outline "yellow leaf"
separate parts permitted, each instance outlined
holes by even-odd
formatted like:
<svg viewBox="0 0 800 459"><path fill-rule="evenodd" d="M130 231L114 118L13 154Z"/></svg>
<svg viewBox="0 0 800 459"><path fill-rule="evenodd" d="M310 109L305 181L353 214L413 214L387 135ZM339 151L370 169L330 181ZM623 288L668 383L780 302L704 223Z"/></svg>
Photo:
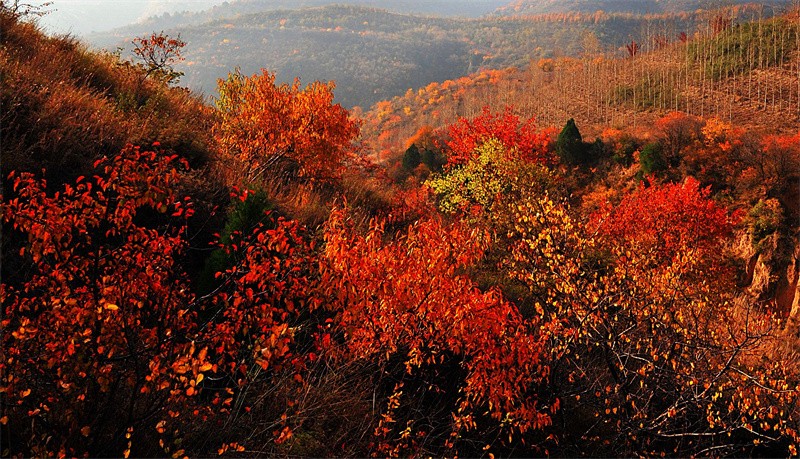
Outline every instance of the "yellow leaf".
<svg viewBox="0 0 800 459"><path fill-rule="evenodd" d="M105 305L105 309L115 311L119 309L119 308L116 304L108 303Z"/></svg>

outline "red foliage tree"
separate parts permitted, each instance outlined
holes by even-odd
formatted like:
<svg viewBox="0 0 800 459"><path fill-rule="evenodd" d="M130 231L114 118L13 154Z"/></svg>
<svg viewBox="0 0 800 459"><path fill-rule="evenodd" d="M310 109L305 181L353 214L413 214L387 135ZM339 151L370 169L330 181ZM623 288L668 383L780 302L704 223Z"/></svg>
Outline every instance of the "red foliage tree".
<svg viewBox="0 0 800 459"><path fill-rule="evenodd" d="M403 370L389 398L376 434L380 438L378 453L382 455L441 453L443 448L456 447L459 436L490 420L494 427L484 433L486 442L491 432L520 433L550 425L550 417L559 403L549 404L537 397L535 386L547 380L549 370L543 358L544 343L537 338L538 327L522 318L516 308L495 291L482 292L460 271L481 257L486 236L460 225L446 226L437 220L423 220L411 226L406 233L385 244L383 224L374 221L366 235L357 234L342 210L333 213L326 230L325 263L340 301L339 320L346 332L346 342L353 357L376 359L384 369L391 362L402 362ZM439 419L433 418L423 410L415 414L409 402L410 385L415 378L422 378L422 389L440 392L439 400L453 400Z"/></svg>
<svg viewBox="0 0 800 459"><path fill-rule="evenodd" d="M636 56L638 53L640 49L640 45L635 41L631 41L630 43L626 44L626 49L628 53L628 56L632 58Z"/></svg>
<svg viewBox="0 0 800 459"><path fill-rule="evenodd" d="M145 209L181 215L186 204L175 197L174 187L178 178L175 157L165 158L130 147L112 160L99 163L105 166L93 182L79 177L77 183L50 197L45 193L45 184L27 173L12 177L16 196L3 203L3 218L8 228L27 236L28 244L21 253L33 263L32 275L18 288L3 284L4 330L3 388L10 407L9 413L17 429L30 424L29 437L19 440L30 444L30 452L40 454L54 453L74 455L87 451L122 454L119 443L126 429L138 427L144 415L161 410L164 401L187 390L188 381L178 382L157 368L170 366L176 357L189 353L194 313L185 278L176 268L173 258L185 248L178 232L164 233L137 224L137 218ZM139 397L144 393L155 394L151 397Z"/></svg>
<svg viewBox="0 0 800 459"><path fill-rule="evenodd" d="M729 9L721 9L716 11L709 20L709 26L712 36L715 36L731 28L734 22L733 11Z"/></svg>
<svg viewBox="0 0 800 459"><path fill-rule="evenodd" d="M798 214L797 201L791 202L790 196L797 196L791 192L797 192L796 184L800 179L800 133L793 135L784 135L766 136L763 140L761 150L747 156L745 162L759 171L758 176L763 187L767 190L772 190L781 196L784 204L794 214Z"/></svg>
<svg viewBox="0 0 800 459"><path fill-rule="evenodd" d="M461 118L455 123L447 127L447 132L449 139L446 143L449 150L448 159L448 166L463 165L474 157L476 147L491 139L496 139L504 146L509 153L518 155L519 159L547 164L553 160L549 147L552 133L548 131L542 132L537 131L534 118L530 118L524 121L514 114L511 108L507 107L503 113L492 114L488 106L483 108L482 114L472 119Z"/></svg>
<svg viewBox="0 0 800 459"><path fill-rule="evenodd" d="M142 62L140 63L144 71L144 78L151 76L157 76L169 83L177 81L183 74L174 70L173 65L183 60L181 53L182 48L187 44L178 37L174 38L168 36L162 32L158 33L152 33L150 37L138 37L133 40L134 47L133 52Z"/></svg>
<svg viewBox="0 0 800 459"><path fill-rule="evenodd" d="M726 211L709 198L710 188L701 188L697 180L689 177L679 184L658 184L647 187L642 184L636 192L627 196L614 208L609 207L593 215L592 224L598 234L606 243L644 254L654 254L665 263L678 259L690 250L704 257L716 258L726 237L732 234L733 222Z"/></svg>
<svg viewBox="0 0 800 459"><path fill-rule="evenodd" d="M279 222L274 230L259 229L236 244L242 255L238 264L222 275L225 280L215 296L195 298L177 261L185 248L183 219L192 215L191 201L175 195L182 163L175 158L129 146L113 159L97 162L102 168L92 180L81 179L50 196L43 183L28 173L12 175L13 195L2 203L2 217L8 231L28 240L20 254L28 259L29 270L0 288L4 313L0 388L7 404L2 421L10 427L10 451L21 454L62 455L182 455L191 435L202 435L205 423L226 415L235 398L241 404L244 388L273 374L285 361L290 374L303 368L303 359L293 358L290 322L315 302L307 268L307 248L295 224Z"/></svg>

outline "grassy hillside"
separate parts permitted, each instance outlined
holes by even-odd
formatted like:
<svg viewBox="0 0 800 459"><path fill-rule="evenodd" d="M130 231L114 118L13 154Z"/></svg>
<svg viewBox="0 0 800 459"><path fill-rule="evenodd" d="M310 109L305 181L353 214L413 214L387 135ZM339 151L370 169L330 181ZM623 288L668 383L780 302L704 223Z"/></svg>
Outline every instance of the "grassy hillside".
<svg viewBox="0 0 800 459"><path fill-rule="evenodd" d="M130 143L151 150L155 142L159 143L157 149L167 155L176 154L187 159L193 170L183 177L179 186L182 191L195 196L196 218L188 224L193 237L193 248L187 251L185 262L188 270L195 271L201 268L214 227L220 221L213 208L227 203L228 197L218 175L210 165L216 155L210 131L214 121L214 110L199 96L184 88L169 86L154 75L146 76L143 68L114 54L93 51L73 37L46 35L34 25L0 7L0 107L0 146L3 187L8 194L13 187L8 173L31 172L46 179L49 190L58 190L80 176L90 178L99 172L93 164L101 158L112 158ZM12 231L3 231L2 277L10 283L26 270L26 261L13 256L22 243Z"/></svg>
<svg viewBox="0 0 800 459"><path fill-rule="evenodd" d="M21 22L13 15L3 11L0 17L0 105L0 135L2 139L2 170L5 177L10 170L40 171L47 168L49 178L57 184L89 172L93 160L119 151L127 143L146 145L158 140L165 149L179 151L197 166L208 160L210 152L209 129L212 121L211 112L202 99L183 88L170 87L152 77L146 78L143 70L113 54L93 51L73 37L47 37L31 23Z"/></svg>
<svg viewBox="0 0 800 459"><path fill-rule="evenodd" d="M559 55L575 56L588 52L604 52L615 54L634 37L645 37L650 30L668 31L671 36L681 32L691 33L706 19L704 13L653 15L619 14L571 16L463 19L416 16L357 6L325 6L327 7L271 11L219 18L199 24L181 25L181 21L136 26L90 37L93 45L111 48L127 45L134 36L162 29L187 41L186 62L180 69L186 73L185 81L190 87L213 94L218 78L224 77L231 68L240 67L247 73L252 73L263 67L277 73L280 80L288 81L299 75L304 81L333 80L337 82L337 100L346 105L367 107L380 100L403 94L409 88L417 89L433 82L457 78L485 68L527 67L531 60Z"/></svg>

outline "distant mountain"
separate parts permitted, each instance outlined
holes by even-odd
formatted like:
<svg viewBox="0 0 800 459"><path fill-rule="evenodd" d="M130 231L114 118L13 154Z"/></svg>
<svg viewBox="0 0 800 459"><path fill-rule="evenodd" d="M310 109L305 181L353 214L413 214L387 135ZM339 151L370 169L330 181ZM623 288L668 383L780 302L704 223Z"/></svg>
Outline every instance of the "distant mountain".
<svg viewBox="0 0 800 459"><path fill-rule="evenodd" d="M575 12L593 13L599 10L609 13L657 14L668 13L691 12L700 9L712 9L729 6L748 4L760 4L770 9L782 8L792 4L792 0L769 0L755 2L751 0L515 0L495 10L495 14L502 15L530 15Z"/></svg>
<svg viewBox="0 0 800 459"><path fill-rule="evenodd" d="M448 18L402 14L364 6L326 6L289 10L274 10L208 21L200 24L169 27L167 17L162 18L163 23L146 23L91 36L90 40L96 46L112 49L129 44L132 38L157 30L180 36L187 42L186 61L178 68L186 74L183 83L212 95L217 81L238 66L246 73L255 73L262 67L275 72L279 80L287 82L298 76L305 82L320 80L337 82L336 99L346 106L367 107L380 100L403 94L408 90L423 87L432 82L454 79L482 69L527 68L533 60L547 57L603 52L616 55L631 39L638 38L647 47L645 35L653 30L672 35L682 32L691 33L704 18L693 15L663 15L656 17L644 17L631 14L561 18L540 19L491 17L475 18Z"/></svg>
<svg viewBox="0 0 800 459"><path fill-rule="evenodd" d="M223 1L221 0L115 0L111 1L89 0L28 0L24 2L34 6L43 5L42 10L47 13L38 20L40 26L50 33L68 33L83 36L93 32L106 31L152 17L160 15L204 11Z"/></svg>
<svg viewBox="0 0 800 459"><path fill-rule="evenodd" d="M506 4L506 0L343 0L233 0L199 11L195 8L180 12L165 12L151 16L144 20L121 29L137 30L141 25L155 29L199 25L212 21L237 17L243 15L273 11L336 5L348 5L380 8L388 11L406 14L429 15L445 17L477 17L491 13Z"/></svg>

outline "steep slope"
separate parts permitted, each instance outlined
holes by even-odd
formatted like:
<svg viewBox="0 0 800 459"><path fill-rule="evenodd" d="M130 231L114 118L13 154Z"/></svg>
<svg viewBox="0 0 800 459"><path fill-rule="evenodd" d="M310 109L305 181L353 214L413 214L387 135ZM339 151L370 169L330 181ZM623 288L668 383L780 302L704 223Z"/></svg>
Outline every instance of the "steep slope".
<svg viewBox="0 0 800 459"><path fill-rule="evenodd" d="M180 182L181 191L195 196L196 219L189 223L194 245L186 254L186 264L191 271L201 268L213 230L218 221L213 209L227 202L228 197L218 178L206 165L213 161L215 151L210 132L213 122L213 111L202 98L183 88L169 86L152 75L147 78L142 68L113 54L91 51L74 37L48 37L32 23L20 22L18 17L0 8L0 141L2 184L7 197L14 187L8 173L30 172L46 179L49 191L63 189L63 184L74 182L79 175L90 179L98 172L93 163L102 158L113 158L128 144L140 146L143 150L154 148L169 156L175 153L186 159L195 170ZM2 276L5 282L12 282L27 270L27 261L15 255L24 240L11 230L2 232Z"/></svg>
<svg viewBox="0 0 800 459"><path fill-rule="evenodd" d="M647 129L655 119L673 110L706 117L716 117L738 126L795 134L800 127L800 39L796 16L786 17L733 26L715 35L710 31L686 38L686 42L653 32L650 41L653 52L637 52L634 57L612 58L597 55L580 58L543 59L524 70L485 71L464 78L434 84L378 104L366 114L365 138L382 159L400 153L395 149L424 125L439 127L453 122L460 116L475 116L485 104L496 112L511 104L522 117L535 116L539 125L560 127L570 118L575 118L584 133L597 135L607 127Z"/></svg>
<svg viewBox="0 0 800 459"><path fill-rule="evenodd" d="M47 168L48 179L57 184L87 173L96 159L117 152L127 143L146 145L158 140L164 148L177 150L196 164L201 164L208 158L210 147L209 131L211 120L210 111L201 98L182 88L171 87L146 75L139 67L112 54L92 51L72 37L47 37L32 24L21 21L4 10L0 10L0 106L0 136L2 140L2 171L4 178L10 170L38 172Z"/></svg>

